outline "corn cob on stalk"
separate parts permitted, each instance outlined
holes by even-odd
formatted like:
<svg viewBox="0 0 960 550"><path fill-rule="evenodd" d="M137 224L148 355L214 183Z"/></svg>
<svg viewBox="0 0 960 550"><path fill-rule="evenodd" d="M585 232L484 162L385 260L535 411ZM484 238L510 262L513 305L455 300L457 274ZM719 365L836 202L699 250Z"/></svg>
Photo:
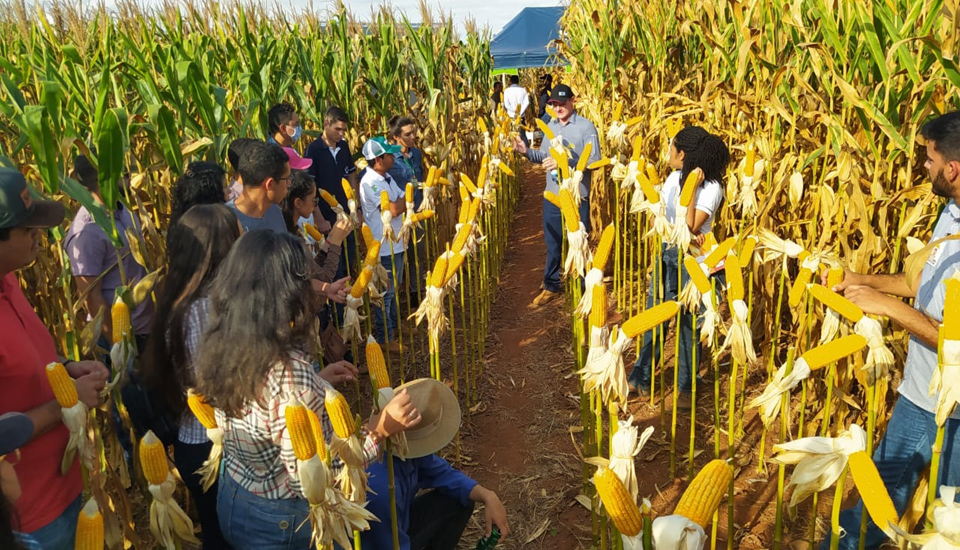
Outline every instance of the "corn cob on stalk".
<svg viewBox="0 0 960 550"><path fill-rule="evenodd" d="M870 517L879 528L893 540L897 540L896 534L892 526L898 525L899 517L897 511L870 455L862 450L851 454L848 458L848 464L855 484L859 492L864 505Z"/></svg>
<svg viewBox="0 0 960 550"><path fill-rule="evenodd" d="M345 397L337 391L327 387L325 397L325 407L334 432L329 448L332 455L340 457L344 464L343 469L337 478L341 490L352 503L363 504L367 490L367 474L364 468L364 451L363 446L358 436L357 424Z"/></svg>
<svg viewBox="0 0 960 550"><path fill-rule="evenodd" d="M204 427L208 437L213 444L208 458L197 472L201 477L204 491L208 491L217 480L222 454L223 434L217 423L214 410L204 399L201 395L190 389L188 393L188 407Z"/></svg>
<svg viewBox="0 0 960 550"><path fill-rule="evenodd" d="M426 180L422 188L422 192L423 198L420 207L418 208L418 212L428 211L428 210L432 211L436 209L435 195L436 191L436 185L439 174L439 169L435 166L430 166L428 172Z"/></svg>
<svg viewBox="0 0 960 550"><path fill-rule="evenodd" d="M774 445L773 449L778 455L773 457L774 461L783 464L796 466L787 488L793 488L789 506L795 506L814 493L823 491L835 483L847 466L848 458L853 454L866 449L867 440L866 432L858 425L854 424L837 437L808 437Z"/></svg>
<svg viewBox="0 0 960 550"><path fill-rule="evenodd" d="M76 530L75 543L74 550L103 550L105 542L104 537L104 520L99 508L94 498L91 497L84 506L79 515Z"/></svg>
<svg viewBox="0 0 960 550"><path fill-rule="evenodd" d="M636 501L631 499L623 483L611 469L604 467L600 467L594 476L594 481L599 496L609 517L621 534L630 537L638 536L642 528L642 521Z"/></svg>
<svg viewBox="0 0 960 550"><path fill-rule="evenodd" d="M166 450L163 444L152 431L148 431L142 439L139 448L140 463L152 497L150 512L150 529L160 546L169 550L173 550L179 546L177 539L199 545L200 541L195 538L193 523L173 497L176 486L176 478L170 473Z"/></svg>
<svg viewBox="0 0 960 550"><path fill-rule="evenodd" d="M856 324L863 316L863 311L857 306L842 296L821 285L813 284L808 286L808 291L813 298L827 307L821 331L820 343L824 344L834 339L839 331L841 317Z"/></svg>
<svg viewBox="0 0 960 550"><path fill-rule="evenodd" d="M583 277L587 266L591 260L587 233L584 224L580 221L579 212L573 197L568 191L561 189L559 195L563 220L566 228L568 245L567 254L564 264L564 275L574 273L579 277Z"/></svg>
<svg viewBox="0 0 960 550"><path fill-rule="evenodd" d="M756 361L752 335L749 323L749 310L744 298L743 277L738 256L730 252L725 261L725 268L728 285L728 300L730 304L732 323L725 341L721 349L731 348L731 353L737 362L744 365L748 365Z"/></svg>
<svg viewBox="0 0 960 550"><path fill-rule="evenodd" d="M136 349L133 331L131 327L131 315L129 307L122 297L124 287L118 287L113 305L111 309L111 315L114 340L110 350L112 376L101 392L101 397L109 394L117 384L121 385L126 379L126 373L136 355Z"/></svg>
<svg viewBox="0 0 960 550"><path fill-rule="evenodd" d="M387 191L383 191L380 196L381 210L380 214L382 226L382 237L381 241L384 243L391 241L398 242L397 236L392 227L393 215L390 209L391 207L391 203L389 195Z"/></svg>
<svg viewBox="0 0 960 550"><path fill-rule="evenodd" d="M703 172L698 168L690 173L683 184L679 198L676 218L669 241L678 247L681 253L685 253L689 247L692 239L690 228L686 221L686 209L689 205L693 197L696 190L701 184L703 177Z"/></svg>
<svg viewBox="0 0 960 550"><path fill-rule="evenodd" d="M58 403L61 407L61 416L70 433L61 463L61 474L66 475L73 463L78 453L85 466L90 468L92 459L90 445L87 439L86 428L89 408L79 399L75 383L61 363L55 362L46 365L46 375Z"/></svg>
<svg viewBox="0 0 960 550"><path fill-rule="evenodd" d="M378 242L372 233L372 231L366 223L361 226L361 234L363 238L365 247L369 248L373 243Z"/></svg>
<svg viewBox="0 0 960 550"><path fill-rule="evenodd" d="M554 193L550 191L545 191L543 195L545 199L549 202L554 206L558 208L561 208L559 197Z"/></svg>
<svg viewBox="0 0 960 550"><path fill-rule="evenodd" d="M365 265L354 283L349 294L346 299L345 305L343 325L341 329L341 334L345 343L361 338L361 331L360 322L365 318L359 314L359 309L363 304L363 296L372 280L373 276L373 270Z"/></svg>
<svg viewBox="0 0 960 550"><path fill-rule="evenodd" d="M683 494L673 514L684 516L697 524L705 529L710 523L714 514L727 492L727 487L733 476L733 467L724 460L713 460L703 467Z"/></svg>
<svg viewBox="0 0 960 550"><path fill-rule="evenodd" d="M321 244L325 241L324 237L314 224L310 223L305 223L303 227L305 234L317 244Z"/></svg>
<svg viewBox="0 0 960 550"><path fill-rule="evenodd" d="M638 429L633 423L633 417L626 420L619 420L616 432L612 438L609 467L623 483L631 500L636 501L639 489L635 468L635 460L653 433L655 428L649 425L642 433L638 433Z"/></svg>
<svg viewBox="0 0 960 550"><path fill-rule="evenodd" d="M703 263L710 269L717 267L720 262L729 255L732 248L736 243L736 238L731 237L716 245L705 258Z"/></svg>
<svg viewBox="0 0 960 550"><path fill-rule="evenodd" d="M703 294L711 292L712 288L706 271L694 257L687 255L683 260L683 265L688 275L689 279L681 291L678 301L686 310L696 313L699 309L700 304Z"/></svg>
<svg viewBox="0 0 960 550"><path fill-rule="evenodd" d="M605 285L601 283L594 286L589 296L593 303L589 317L590 323L590 334L588 351L584 366L579 372L583 380L585 394L599 389L604 400L609 400L612 392L618 396L625 395L617 369L615 364L603 360L607 352L608 331L606 325L607 309L606 304L607 298ZM622 384L626 385L626 379L624 374Z"/></svg>
<svg viewBox="0 0 960 550"><path fill-rule="evenodd" d="M347 206L350 218L355 228L360 225L359 217L357 213L358 205L356 198L356 195L350 183L347 179L343 178L341 180L341 185L347 199Z"/></svg>
<svg viewBox="0 0 960 550"><path fill-rule="evenodd" d="M574 313L581 317L585 317L590 314L593 301L593 289L603 281L604 271L616 238L615 228L613 224L610 224L604 229L597 247L596 253L593 257L590 270L588 270L584 278L584 293Z"/></svg>
<svg viewBox="0 0 960 550"><path fill-rule="evenodd" d="M808 286L810 283L813 273L809 268L803 267L798 274L797 278L794 282L789 293L789 298L788 302L791 308L797 308L801 303Z"/></svg>
<svg viewBox="0 0 960 550"><path fill-rule="evenodd" d="M934 370L929 387L930 394L937 394L937 405L935 419L941 429L960 403L960 275L955 274L945 281L945 296L943 316L943 321L941 327L942 342L940 351L941 363L940 368Z"/></svg>
<svg viewBox="0 0 960 550"><path fill-rule="evenodd" d="M739 258L741 266L747 266L753 258L753 254L757 245L759 240L756 236L750 235L744 239Z"/></svg>

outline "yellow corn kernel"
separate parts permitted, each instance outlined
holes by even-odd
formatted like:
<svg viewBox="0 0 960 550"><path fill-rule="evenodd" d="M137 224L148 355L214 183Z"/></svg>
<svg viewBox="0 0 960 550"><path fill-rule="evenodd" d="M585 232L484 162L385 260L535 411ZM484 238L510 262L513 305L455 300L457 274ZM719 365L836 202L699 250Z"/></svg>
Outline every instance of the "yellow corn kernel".
<svg viewBox="0 0 960 550"><path fill-rule="evenodd" d="M120 296L117 296L111 308L111 315L113 343L119 342L133 336L131 328L131 316L129 307Z"/></svg>
<svg viewBox="0 0 960 550"><path fill-rule="evenodd" d="M659 186L660 182L660 176L655 167L652 163L647 163L646 168L646 174L649 181L651 185L655 187Z"/></svg>
<svg viewBox="0 0 960 550"><path fill-rule="evenodd" d="M361 228L361 234L363 238L365 246L368 248L375 242L378 242L373 235L371 229L367 224L363 224Z"/></svg>
<svg viewBox="0 0 960 550"><path fill-rule="evenodd" d="M410 203L414 202L414 187L412 183L407 183L405 190L405 202Z"/></svg>
<svg viewBox="0 0 960 550"><path fill-rule="evenodd" d="M474 198L471 202L467 221L472 222L476 220L480 209L481 203L481 198Z"/></svg>
<svg viewBox="0 0 960 550"><path fill-rule="evenodd" d="M441 284L446 284L456 273L463 263L466 258L460 253L456 252L452 252L448 262L444 278Z"/></svg>
<svg viewBox="0 0 960 550"><path fill-rule="evenodd" d="M364 266L374 267L379 264L380 260L380 255L379 255L382 245L379 241L373 241L371 245L367 247L367 252L365 257Z"/></svg>
<svg viewBox="0 0 960 550"><path fill-rule="evenodd" d="M723 460L715 459L704 466L684 492L673 514L685 517L706 529L712 520L713 515L728 492L728 488L734 472L732 466Z"/></svg>
<svg viewBox="0 0 960 550"><path fill-rule="evenodd" d="M580 219L578 210L574 203L572 195L565 189L561 189L559 193L560 207L563 219L568 232L574 232L579 230Z"/></svg>
<svg viewBox="0 0 960 550"><path fill-rule="evenodd" d="M350 183L346 178L342 178L341 185L345 193L345 197L349 200L355 200L355 196L354 191Z"/></svg>
<svg viewBox="0 0 960 550"><path fill-rule="evenodd" d="M754 252L759 240L756 236L748 236L743 242L743 244L739 256L741 267L749 264L753 257Z"/></svg>
<svg viewBox="0 0 960 550"><path fill-rule="evenodd" d="M462 203L469 203L470 199L470 194L465 185L459 185L458 188L458 192Z"/></svg>
<svg viewBox="0 0 960 550"><path fill-rule="evenodd" d="M58 403L63 408L71 408L77 404L79 400L74 380L70 377L65 368L60 362L53 362L46 365L46 372L48 380Z"/></svg>
<svg viewBox="0 0 960 550"><path fill-rule="evenodd" d="M207 429L214 429L218 427L213 407L210 406L201 395L192 390L188 390L188 400L187 398L188 407L201 424Z"/></svg>
<svg viewBox="0 0 960 550"><path fill-rule="evenodd" d="M484 134L488 132L488 129L483 119L479 117L477 119L477 125L478 129L481 134Z"/></svg>
<svg viewBox="0 0 960 550"><path fill-rule="evenodd" d="M862 336L856 334L852 334L847 336L836 339L828 343L816 347L804 353L801 357L811 370L816 370L838 361L863 349L867 344L867 340Z"/></svg>
<svg viewBox="0 0 960 550"><path fill-rule="evenodd" d="M477 190L476 186L466 173L460 172L461 179L460 180L462 185L466 187L467 191L471 194L475 193Z"/></svg>
<svg viewBox="0 0 960 550"><path fill-rule="evenodd" d="M621 534L630 537L638 535L642 528L642 520L639 508L630 496L621 480L613 471L606 467L599 467L594 476L594 482L599 496L608 515Z"/></svg>
<svg viewBox="0 0 960 550"><path fill-rule="evenodd" d="M626 120L624 123L628 128L633 126L637 124L643 120L643 116L636 116Z"/></svg>
<svg viewBox="0 0 960 550"><path fill-rule="evenodd" d="M487 173L489 161L487 156L488 155L484 154L481 160L480 167L476 184L479 189L485 187L487 178Z"/></svg>
<svg viewBox="0 0 960 550"><path fill-rule="evenodd" d="M498 165L498 167L502 172L511 177L515 176L514 172L506 162L501 161Z"/></svg>
<svg viewBox="0 0 960 550"><path fill-rule="evenodd" d="M473 230L473 223L467 222L462 225L457 233L450 249L455 252L460 252L466 244Z"/></svg>
<svg viewBox="0 0 960 550"><path fill-rule="evenodd" d="M666 125L668 138L672 140L682 128L683 121L682 117L674 117L667 120Z"/></svg>
<svg viewBox="0 0 960 550"><path fill-rule="evenodd" d="M320 189L319 192L322 199L332 208L336 208L339 204L337 200L331 193L324 189Z"/></svg>
<svg viewBox="0 0 960 550"><path fill-rule="evenodd" d="M689 173L683 185L679 199L679 203L681 207L688 207L697 187L703 179L703 171L698 168Z"/></svg>
<svg viewBox="0 0 960 550"><path fill-rule="evenodd" d="M704 250L710 250L718 245L715 234L712 231L704 235L704 242L702 248Z"/></svg>
<svg viewBox="0 0 960 550"><path fill-rule="evenodd" d="M538 118L535 121L540 130L544 135L544 139L549 141L555 139L555 135L552 130L548 126L548 125Z"/></svg>
<svg viewBox="0 0 960 550"><path fill-rule="evenodd" d="M327 462L328 460L328 456L327 447L323 431L322 425L315 411L311 409L307 409L307 414L310 424L311 430L316 447L316 452L322 461Z"/></svg>
<svg viewBox="0 0 960 550"><path fill-rule="evenodd" d="M812 271L808 268L801 268L801 269L789 293L789 302L790 307L798 307L802 301L808 284L810 283L812 276Z"/></svg>
<svg viewBox="0 0 960 550"><path fill-rule="evenodd" d="M345 397L339 392L331 388L327 388L325 395L325 407L332 426L335 433L342 439L352 436L356 431L356 424L352 413Z"/></svg>
<svg viewBox="0 0 960 550"><path fill-rule="evenodd" d="M375 390L392 387L389 375L382 350L378 342L371 336L368 340L365 349L366 360L371 379Z"/></svg>
<svg viewBox="0 0 960 550"><path fill-rule="evenodd" d="M426 180L423 187L430 187L434 186L436 178L438 174L438 169L434 166L430 166L428 172Z"/></svg>
<svg viewBox="0 0 960 550"><path fill-rule="evenodd" d="M576 167L576 171L582 172L585 168L591 154L592 150L592 142L588 141L584 146L580 154Z"/></svg>
<svg viewBox="0 0 960 550"><path fill-rule="evenodd" d="M642 158L642 136L638 135L634 138L632 144L632 148L631 161L635 161L640 162Z"/></svg>
<svg viewBox="0 0 960 550"><path fill-rule="evenodd" d="M667 301L644 311L626 321L622 326L622 330L629 338L636 338L643 334L654 327L670 319L676 315L679 310L679 304L675 301Z"/></svg>
<svg viewBox="0 0 960 550"><path fill-rule="evenodd" d="M306 461L316 455L316 444L306 407L293 395L284 409L284 416L287 429L295 455L299 461Z"/></svg>
<svg viewBox="0 0 960 550"><path fill-rule="evenodd" d="M318 241L323 241L323 236L320 231L316 227L316 226L311 223L304 224L304 228L306 232L313 240Z"/></svg>
<svg viewBox="0 0 960 550"><path fill-rule="evenodd" d="M607 320L607 298L605 285L601 283L595 286L592 291L592 302L589 320L592 327L602 328L606 326Z"/></svg>
<svg viewBox="0 0 960 550"><path fill-rule="evenodd" d="M860 321L864 314L861 308L846 298L824 286L818 284L808 285L808 290L813 297L848 320L853 323Z"/></svg>
<svg viewBox="0 0 960 550"><path fill-rule="evenodd" d="M594 170L605 167L612 163L612 158L602 158L599 160L591 163L587 165L587 170Z"/></svg>
<svg viewBox="0 0 960 550"><path fill-rule="evenodd" d="M960 280L955 277L950 277L945 282L945 301L943 317L944 340L960 340Z"/></svg>
<svg viewBox="0 0 960 550"><path fill-rule="evenodd" d="M637 179L638 182L647 202L654 204L659 204L660 196L659 198L659 193L649 178L647 174L638 170Z"/></svg>
<svg viewBox="0 0 960 550"><path fill-rule="evenodd" d="M391 202L387 191L382 191L380 197L381 207L381 211L389 211L390 209Z"/></svg>
<svg viewBox="0 0 960 550"><path fill-rule="evenodd" d="M828 277L827 288L832 289L843 282L844 276L844 270L841 268L830 268L828 272Z"/></svg>
<svg viewBox="0 0 960 550"><path fill-rule="evenodd" d="M463 224L467 222L471 203L469 197L462 199L459 214L458 223Z"/></svg>
<svg viewBox="0 0 960 550"><path fill-rule="evenodd" d="M608 261L616 236L614 224L610 224L604 228L593 259L593 266L595 269L604 270Z"/></svg>
<svg viewBox="0 0 960 550"><path fill-rule="evenodd" d="M729 252L736 243L736 239L734 237L730 237L717 245L711 253L706 256L704 263L706 266L712 269L720 262L720 260L728 256Z"/></svg>
<svg viewBox="0 0 960 550"><path fill-rule="evenodd" d="M158 439L154 433L150 429L141 440L139 451L139 456L141 464L141 468L148 483L152 485L160 485L167 479L169 472L166 451L162 442Z"/></svg>
<svg viewBox="0 0 960 550"><path fill-rule="evenodd" d="M416 213L411 216L411 223L419 223L430 219L435 216L435 211L431 210L424 210L424 211Z"/></svg>
<svg viewBox="0 0 960 550"><path fill-rule="evenodd" d="M74 550L103 550L104 546L104 520L97 504L94 498L90 498L80 512L76 528Z"/></svg>
<svg viewBox="0 0 960 550"><path fill-rule="evenodd" d="M754 177L755 161L755 151L752 145L747 148L746 157L744 171L744 175L748 177Z"/></svg>
<svg viewBox="0 0 960 550"><path fill-rule="evenodd" d="M373 272L369 266L365 266L362 270L360 274L354 282L350 293L352 297L358 299L363 296L372 278Z"/></svg>
<svg viewBox="0 0 960 550"><path fill-rule="evenodd" d="M623 102L617 102L615 108L615 109L612 120L617 121L619 121L621 117L624 104Z"/></svg>
<svg viewBox="0 0 960 550"><path fill-rule="evenodd" d="M735 254L729 253L725 261L725 272L728 285L728 299L731 303L736 300L744 300L744 288L742 271L738 257Z"/></svg>
<svg viewBox="0 0 960 550"><path fill-rule="evenodd" d="M848 466L865 507L870 517L879 528L885 532L892 532L890 524L897 525L899 521L897 511L878 471L875 464L869 454L864 451L860 451L849 455L848 460Z"/></svg>
<svg viewBox="0 0 960 550"><path fill-rule="evenodd" d="M705 294L712 290L712 286L708 278L694 257L689 255L684 258L684 264L691 281L701 294Z"/></svg>
<svg viewBox="0 0 960 550"><path fill-rule="evenodd" d="M551 191L544 191L543 195L546 200L558 208L561 207L559 198L556 194Z"/></svg>
<svg viewBox="0 0 960 550"><path fill-rule="evenodd" d="M448 259L448 255L445 253L440 255L437 259L432 273L431 286L438 288L442 286L446 274Z"/></svg>
<svg viewBox="0 0 960 550"><path fill-rule="evenodd" d="M568 156L566 151L559 151L554 148L550 148L549 153L556 163L557 165L557 169L560 173L560 179L565 180L570 177L569 170L569 163Z"/></svg>

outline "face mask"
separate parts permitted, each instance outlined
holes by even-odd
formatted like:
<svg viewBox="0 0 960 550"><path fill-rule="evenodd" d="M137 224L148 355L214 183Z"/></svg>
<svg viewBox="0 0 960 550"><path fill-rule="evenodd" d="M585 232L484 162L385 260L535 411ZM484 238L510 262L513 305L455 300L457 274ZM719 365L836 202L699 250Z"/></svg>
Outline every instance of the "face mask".
<svg viewBox="0 0 960 550"><path fill-rule="evenodd" d="M288 134L290 137L292 142L297 142L301 136L302 134L302 127L301 125L297 125L294 129L294 130L293 134Z"/></svg>

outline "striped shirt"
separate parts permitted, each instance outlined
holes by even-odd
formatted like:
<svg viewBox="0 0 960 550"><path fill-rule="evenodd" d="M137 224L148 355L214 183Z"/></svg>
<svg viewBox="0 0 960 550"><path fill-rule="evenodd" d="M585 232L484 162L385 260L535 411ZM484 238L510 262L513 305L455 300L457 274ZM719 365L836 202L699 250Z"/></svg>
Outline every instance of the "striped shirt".
<svg viewBox="0 0 960 550"><path fill-rule="evenodd" d="M303 352L291 352L286 363L278 361L269 374L263 392L262 403L251 402L241 418L228 418L222 410L216 410L217 421L224 433L224 471L246 490L263 498L274 499L304 498L297 473L297 463L284 417L284 408L293 394L305 405L318 414L327 443L332 439L333 431L324 404L326 390L331 387L314 369L312 358ZM375 439L368 435L364 441L365 465L378 459L380 450ZM334 475L338 474L344 465L338 458L331 464Z"/></svg>
<svg viewBox="0 0 960 550"><path fill-rule="evenodd" d="M192 303L188 309L183 328L185 349L187 357L188 368L191 373L196 374L196 366L194 361L199 345L202 332L205 327L208 316L208 308L209 300L205 298L199 298ZM188 444L203 444L209 441L206 430L189 408L184 411L181 419L178 436L179 441Z"/></svg>

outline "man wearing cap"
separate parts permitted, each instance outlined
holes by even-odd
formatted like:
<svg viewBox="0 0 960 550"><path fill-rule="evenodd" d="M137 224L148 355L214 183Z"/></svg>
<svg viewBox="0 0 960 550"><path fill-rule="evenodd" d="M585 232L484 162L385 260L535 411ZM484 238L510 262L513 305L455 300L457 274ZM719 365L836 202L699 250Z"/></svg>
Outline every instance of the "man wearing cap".
<svg viewBox="0 0 960 550"><path fill-rule="evenodd" d="M558 115L547 124L558 140L563 142L571 168L575 166L586 144L591 143L589 163L600 160L600 144L597 130L593 123L577 114L574 103L574 94L570 87L560 84L553 88L548 103ZM552 301L561 293L560 271L563 236L561 210L545 199L543 203L543 222L547 254L542 291L532 302L537 308ZM514 139L514 148L532 162L542 164L547 171L545 191L559 193L558 175L556 162L550 155L551 141L544 139L539 150L530 149L522 140ZM580 218L589 233L590 228L589 205L591 171L585 170L581 185Z"/></svg>
<svg viewBox="0 0 960 550"><path fill-rule="evenodd" d="M58 202L33 197L24 178L17 170L0 168L0 413L19 412L29 417L34 427L33 437L20 449L21 459L14 467L22 485L22 494L17 504L19 523L17 529L34 537L45 550L69 550L73 548L76 524L81 505L82 480L79 462L75 460L65 475L61 473L61 462L70 432L62 422L60 407L46 378L45 367L49 362L62 361L75 382L79 398L90 407L96 406L108 376L106 366L96 361L66 361L57 354L53 339L23 295L15 272L33 263L41 248L41 230L59 225L64 220L64 206Z"/></svg>
<svg viewBox="0 0 960 550"><path fill-rule="evenodd" d="M375 239L381 242L380 260L389 275L388 288L384 295L384 307L374 315L374 336L380 344L387 343L389 351L397 353L401 351L399 344L395 339L398 326L398 311L394 283L402 282L405 245L404 241L395 239L402 227L402 217L406 210L404 192L389 173L394 163L394 156L401 153L401 147L390 144L382 135L366 141L362 149L363 154L369 165L360 182L360 200L364 218ZM384 240L384 228L381 216L381 195L384 191L388 194L392 228L395 238Z"/></svg>
<svg viewBox="0 0 960 550"><path fill-rule="evenodd" d="M504 538L510 533L506 511L498 496L458 470L436 454L453 440L460 426L460 406L453 391L441 382L431 379L417 379L401 386L397 390L405 389L422 416L419 426L406 432L408 451L404 458L394 456L393 463L399 546L401 550L425 550L455 549L477 503L484 504L486 536L490 536L494 524ZM393 547L386 457L368 465L368 508L380 521L371 523L371 529L360 534L363 550L377 550Z"/></svg>

